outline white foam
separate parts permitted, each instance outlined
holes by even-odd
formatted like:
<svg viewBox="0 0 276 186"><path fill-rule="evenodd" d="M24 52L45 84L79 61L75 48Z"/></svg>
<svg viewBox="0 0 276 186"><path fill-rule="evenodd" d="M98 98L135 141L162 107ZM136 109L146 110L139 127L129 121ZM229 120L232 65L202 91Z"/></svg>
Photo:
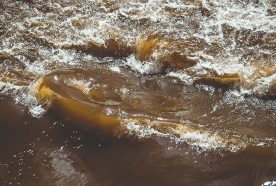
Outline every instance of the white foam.
<svg viewBox="0 0 276 186"><path fill-rule="evenodd" d="M176 0L174 1L167 1L151 0L146 1L148 2L143 2L131 1L126 3L122 3L119 10L118 9L119 14L129 18L129 19L136 20L147 19L154 23L160 22L164 22L166 24L171 24L170 20L174 17L172 15L164 10L169 7L169 8L179 10L185 10L193 8L195 8L195 5L190 4L186 3L183 3L183 1Z"/></svg>
<svg viewBox="0 0 276 186"><path fill-rule="evenodd" d="M57 179L56 183L58 184L56 185L66 185L71 184L73 183L78 185L81 186L87 185L88 181L88 180L87 176L83 173L79 171L75 168L73 160L71 159L70 158L68 154L64 152L62 148L59 150L53 152L48 156L51 158L50 162L53 169L53 176Z"/></svg>
<svg viewBox="0 0 276 186"><path fill-rule="evenodd" d="M86 28L88 29L81 30L80 33L84 38L84 41L88 39L92 41L100 46L104 46L105 44L105 39L99 32L98 34L99 30L98 29Z"/></svg>
<svg viewBox="0 0 276 186"><path fill-rule="evenodd" d="M217 139L219 137L214 134L210 135L204 134L198 131L194 131L196 132L189 132L180 134L180 140L187 141L190 145L195 146L197 146L202 149L206 151L207 150L221 148L225 148L226 146L227 145L223 142Z"/></svg>
<svg viewBox="0 0 276 186"><path fill-rule="evenodd" d="M32 116L36 118L40 118L46 111L46 109L41 106L43 105L38 105L37 101L35 97L28 87L24 86L19 86L9 83L0 82L0 95L5 95L12 96L17 104L20 104L25 106L29 108L29 112Z"/></svg>
<svg viewBox="0 0 276 186"><path fill-rule="evenodd" d="M130 55L126 60L126 65L131 68L132 71L138 72L142 74L154 74L160 72L161 66L155 62L148 62L150 61L143 62L136 59L134 55Z"/></svg>
<svg viewBox="0 0 276 186"><path fill-rule="evenodd" d="M81 90L85 92L84 93L88 94L92 87L91 86L91 82L86 80L81 79L80 81L80 79L72 78L73 79L69 79L66 81L69 86L77 87L81 89L83 89Z"/></svg>
<svg viewBox="0 0 276 186"><path fill-rule="evenodd" d="M266 95L267 91L268 93L269 88L273 81L276 81L276 73L268 77L262 77L256 80L256 85L253 89L253 92L257 94L258 95Z"/></svg>
<svg viewBox="0 0 276 186"><path fill-rule="evenodd" d="M128 128L129 133L134 134L141 138L146 138L154 136L164 137L168 137L169 138L177 143L186 143L190 145L190 146L200 152L206 151L223 149L227 149L230 151L235 152L239 150L244 147L244 144L232 144L231 142L227 143L227 140L221 140L220 137L215 134L209 133L203 133L199 131L195 131L191 132L187 131L176 131L179 135L179 137L169 133L164 133L152 128L149 126L143 126L140 124L136 122L128 122L126 126L127 130Z"/></svg>
<svg viewBox="0 0 276 186"><path fill-rule="evenodd" d="M124 94L128 94L129 93L129 89L125 88L127 87L122 87L120 90L120 92Z"/></svg>
<svg viewBox="0 0 276 186"><path fill-rule="evenodd" d="M0 94L5 95L10 95L10 94L14 95L19 91L23 89L24 87L12 84L13 83L3 82L0 81Z"/></svg>
<svg viewBox="0 0 276 186"><path fill-rule="evenodd" d="M146 127L139 124L135 122L128 122L126 126L126 127L131 134L134 134L141 138L145 138L155 135L161 136L165 137L163 136L169 136L166 134L161 133L156 130L151 128L150 126L146 126Z"/></svg>
<svg viewBox="0 0 276 186"><path fill-rule="evenodd" d="M187 74L188 73L182 72L169 72L167 75L167 76L172 77L178 78L179 79L187 84L192 84L193 82L192 77Z"/></svg>
<svg viewBox="0 0 276 186"><path fill-rule="evenodd" d="M112 66L111 68L110 66L110 70L114 72L119 73L121 72L120 67L116 66Z"/></svg>
<svg viewBox="0 0 276 186"><path fill-rule="evenodd" d="M261 185L263 186L276 186L276 181L266 181L266 182Z"/></svg>
<svg viewBox="0 0 276 186"><path fill-rule="evenodd" d="M275 31L276 27L276 21L275 16L268 16L267 14L268 4L266 1L262 1L264 2L258 4L250 3L236 3L230 0L222 1L212 0L208 1L216 5L214 8L216 12L214 16L216 17L217 22L221 25L225 23L239 30L243 28L244 29L248 29L258 31L272 32Z"/></svg>
<svg viewBox="0 0 276 186"><path fill-rule="evenodd" d="M29 111L34 118L40 118L46 113L46 109L42 107L44 106L40 105L35 105L37 106L32 106L29 110Z"/></svg>

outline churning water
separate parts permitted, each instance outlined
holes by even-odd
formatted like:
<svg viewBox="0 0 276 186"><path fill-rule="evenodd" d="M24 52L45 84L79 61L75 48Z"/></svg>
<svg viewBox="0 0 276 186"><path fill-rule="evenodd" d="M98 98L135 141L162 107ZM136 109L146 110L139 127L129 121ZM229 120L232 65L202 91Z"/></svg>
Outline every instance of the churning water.
<svg viewBox="0 0 276 186"><path fill-rule="evenodd" d="M5 185L174 185L250 185L273 184L276 179L276 127L276 2L272 0L255 1L239 0L132 0L85 0L81 1L67 0L26 0L22 1L2 0L0 4L0 109L1 140L0 145L0 184Z"/></svg>

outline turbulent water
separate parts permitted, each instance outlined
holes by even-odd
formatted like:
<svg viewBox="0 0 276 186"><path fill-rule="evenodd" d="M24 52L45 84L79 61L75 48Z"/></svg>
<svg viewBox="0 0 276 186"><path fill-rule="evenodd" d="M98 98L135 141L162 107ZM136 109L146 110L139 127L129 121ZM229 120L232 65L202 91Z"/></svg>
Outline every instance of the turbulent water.
<svg viewBox="0 0 276 186"><path fill-rule="evenodd" d="M273 185L276 178L276 101L276 2L272 0L255 1L239 0L134 0L129 1L97 0L51 0L47 1L33 0L16 1L12 0L1 0L0 5L0 124L1 128L0 185L179 185Z"/></svg>

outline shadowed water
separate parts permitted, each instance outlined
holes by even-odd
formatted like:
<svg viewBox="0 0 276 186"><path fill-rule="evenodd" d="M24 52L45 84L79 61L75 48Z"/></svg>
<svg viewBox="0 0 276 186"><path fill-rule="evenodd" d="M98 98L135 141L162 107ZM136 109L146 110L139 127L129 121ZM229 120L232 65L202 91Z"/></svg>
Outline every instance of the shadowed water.
<svg viewBox="0 0 276 186"><path fill-rule="evenodd" d="M62 124L56 121L53 116L46 115L40 120L31 118L19 107L15 106L12 102L1 99L0 105L1 113L6 113L4 118L1 114L1 185L76 185L177 185L259 185L265 181L274 179L276 169L275 150L272 148L265 148L259 149L253 148L249 148L238 153L227 153L222 156L215 153L203 153L199 154L185 145L171 145L167 148L170 142L165 140L143 139L137 140L104 138L91 131L88 132L66 123ZM9 112L5 112L8 108Z"/></svg>

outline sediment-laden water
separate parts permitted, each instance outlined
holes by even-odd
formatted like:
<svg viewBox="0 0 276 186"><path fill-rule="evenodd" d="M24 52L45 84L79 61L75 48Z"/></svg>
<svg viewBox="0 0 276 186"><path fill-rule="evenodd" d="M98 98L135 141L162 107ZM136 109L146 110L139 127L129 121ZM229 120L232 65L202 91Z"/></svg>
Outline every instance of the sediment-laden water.
<svg viewBox="0 0 276 186"><path fill-rule="evenodd" d="M0 132L0 169L0 185L252 185L273 184L276 179L276 101L276 3L272 0L256 1L220 0L137 0L127 1L91 0L75 1L71 0L51 1L28 0L24 1L2 0L0 4Z"/></svg>

